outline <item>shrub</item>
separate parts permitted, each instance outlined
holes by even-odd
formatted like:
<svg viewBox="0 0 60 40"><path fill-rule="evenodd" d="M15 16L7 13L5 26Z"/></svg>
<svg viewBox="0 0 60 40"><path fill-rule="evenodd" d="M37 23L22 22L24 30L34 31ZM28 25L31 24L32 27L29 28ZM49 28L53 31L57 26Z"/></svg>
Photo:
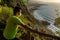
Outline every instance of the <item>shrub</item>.
<svg viewBox="0 0 60 40"><path fill-rule="evenodd" d="M0 28L4 27L6 23L8 17L13 15L13 9L11 7L3 6L5 7L1 6L0 7Z"/></svg>

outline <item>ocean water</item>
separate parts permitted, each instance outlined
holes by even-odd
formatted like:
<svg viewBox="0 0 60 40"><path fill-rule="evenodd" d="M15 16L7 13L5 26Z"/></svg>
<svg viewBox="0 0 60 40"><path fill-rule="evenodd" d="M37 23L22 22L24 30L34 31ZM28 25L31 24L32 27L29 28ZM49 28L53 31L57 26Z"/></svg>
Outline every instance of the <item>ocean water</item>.
<svg viewBox="0 0 60 40"><path fill-rule="evenodd" d="M55 33L57 32L55 31L59 31L60 33L60 28L59 28L54 25L53 25L55 21L54 20L59 17L60 17L60 5L58 4L48 4L38 7L38 9L33 12L33 14L36 19L46 21L50 23L51 24L47 26L47 30L48 28L50 30L58 36L60 35Z"/></svg>

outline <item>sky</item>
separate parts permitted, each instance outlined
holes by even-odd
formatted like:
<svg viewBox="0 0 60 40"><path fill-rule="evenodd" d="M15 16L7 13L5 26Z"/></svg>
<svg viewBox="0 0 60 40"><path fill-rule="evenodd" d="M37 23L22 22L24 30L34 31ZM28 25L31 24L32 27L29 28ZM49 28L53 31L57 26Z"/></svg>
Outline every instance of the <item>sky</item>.
<svg viewBox="0 0 60 40"><path fill-rule="evenodd" d="M32 1L38 1L49 2L55 2L59 3L60 1L60 0L29 0Z"/></svg>
<svg viewBox="0 0 60 40"><path fill-rule="evenodd" d="M39 1L50 2L60 2L60 0L37 0Z"/></svg>

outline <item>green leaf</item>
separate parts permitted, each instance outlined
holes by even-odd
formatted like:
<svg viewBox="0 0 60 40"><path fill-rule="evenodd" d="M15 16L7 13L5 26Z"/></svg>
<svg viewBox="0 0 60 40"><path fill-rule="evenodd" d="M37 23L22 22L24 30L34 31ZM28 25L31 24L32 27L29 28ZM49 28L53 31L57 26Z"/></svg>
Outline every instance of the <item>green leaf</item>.
<svg viewBox="0 0 60 40"><path fill-rule="evenodd" d="M23 0L23 3L26 5L27 4L29 0Z"/></svg>

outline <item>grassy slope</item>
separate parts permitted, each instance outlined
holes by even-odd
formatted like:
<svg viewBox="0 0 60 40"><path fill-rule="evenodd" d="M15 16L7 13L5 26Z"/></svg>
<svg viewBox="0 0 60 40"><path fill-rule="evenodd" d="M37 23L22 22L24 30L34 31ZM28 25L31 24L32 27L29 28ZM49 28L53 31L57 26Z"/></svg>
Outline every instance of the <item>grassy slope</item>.
<svg viewBox="0 0 60 40"><path fill-rule="evenodd" d="M2 12L2 8L0 4L0 14Z"/></svg>
<svg viewBox="0 0 60 40"><path fill-rule="evenodd" d="M1 3L1 0L0 1Z"/></svg>

